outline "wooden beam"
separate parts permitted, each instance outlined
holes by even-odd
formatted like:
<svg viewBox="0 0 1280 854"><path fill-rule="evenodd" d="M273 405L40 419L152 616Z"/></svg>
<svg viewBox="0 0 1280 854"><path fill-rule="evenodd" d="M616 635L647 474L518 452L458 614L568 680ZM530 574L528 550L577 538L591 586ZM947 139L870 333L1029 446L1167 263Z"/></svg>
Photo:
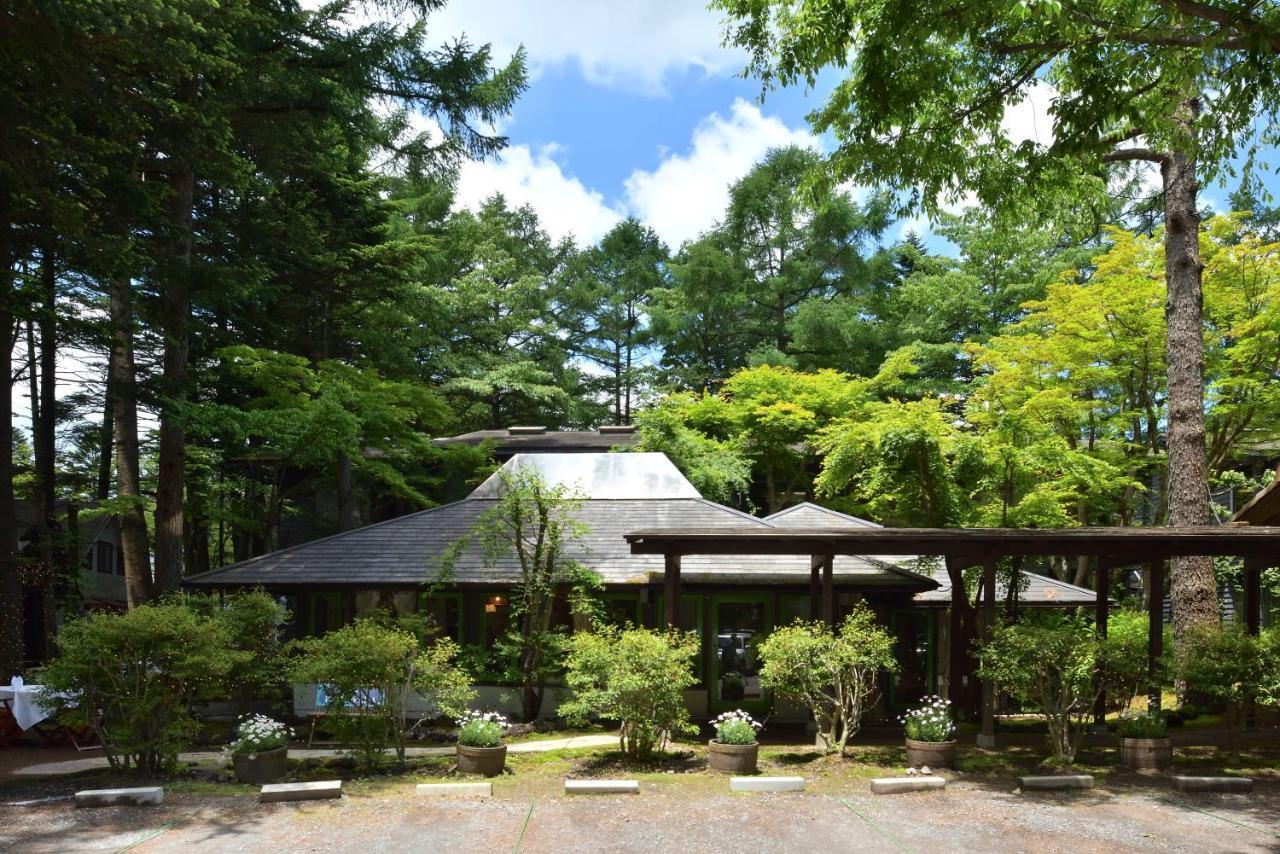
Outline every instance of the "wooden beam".
<svg viewBox="0 0 1280 854"><path fill-rule="evenodd" d="M1149 585L1148 614L1149 624L1147 673L1148 677L1148 711L1159 712L1161 707L1161 685L1160 662L1163 652L1163 613L1165 560L1162 556L1149 560Z"/></svg>
<svg viewBox="0 0 1280 854"><path fill-rule="evenodd" d="M1099 640L1105 640L1108 633L1109 609L1109 596L1111 562L1103 558L1098 559L1095 574L1095 630ZM1105 669L1104 664L1100 658L1095 675L1098 689L1094 710L1094 724L1098 727L1105 727L1107 698L1105 688Z"/></svg>
<svg viewBox="0 0 1280 854"><path fill-rule="evenodd" d="M996 558L988 558L983 565L982 592L982 636L984 644L990 640L993 632L996 613L996 584L997 562ZM982 708L981 731L978 737L978 747L995 747L994 724L995 700L994 684L985 678L982 682Z"/></svg>
<svg viewBox="0 0 1280 854"><path fill-rule="evenodd" d="M665 558L664 579L664 596L665 620L667 627L681 629L680 616L681 559L679 554L667 554Z"/></svg>
<svg viewBox="0 0 1280 854"><path fill-rule="evenodd" d="M818 620L821 616L821 604L822 600L821 589L821 573L825 560L825 556L813 555L811 561L810 590L810 620Z"/></svg>
<svg viewBox="0 0 1280 854"><path fill-rule="evenodd" d="M829 625L834 626L836 621L833 571L834 557L830 555L821 555L822 563L821 593L822 619Z"/></svg>
<svg viewBox="0 0 1280 854"><path fill-rule="evenodd" d="M639 530L624 534L634 554L731 554L944 555L984 558L993 554L1010 557L1066 555L1123 558L1139 563L1148 561L1152 554L1171 556L1273 556L1280 552L1280 528L1206 526L1202 527L1126 527L1050 529L948 528L913 529L905 528L875 528L836 530L829 528L694 528Z"/></svg>
<svg viewBox="0 0 1280 854"><path fill-rule="evenodd" d="M1245 627L1249 634L1256 636L1260 633L1261 621L1261 578L1262 570L1268 568L1276 563L1276 558L1245 558L1244 563L1244 607Z"/></svg>

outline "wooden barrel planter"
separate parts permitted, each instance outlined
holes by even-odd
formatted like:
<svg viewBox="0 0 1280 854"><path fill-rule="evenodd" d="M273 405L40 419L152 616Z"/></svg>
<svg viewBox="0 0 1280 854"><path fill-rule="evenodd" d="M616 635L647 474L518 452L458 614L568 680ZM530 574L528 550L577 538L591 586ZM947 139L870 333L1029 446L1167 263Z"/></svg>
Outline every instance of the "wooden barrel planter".
<svg viewBox="0 0 1280 854"><path fill-rule="evenodd" d="M1121 764L1128 769L1138 771L1164 771L1169 769L1172 763L1172 747L1170 738L1134 738L1122 737L1120 741L1120 750Z"/></svg>
<svg viewBox="0 0 1280 854"><path fill-rule="evenodd" d="M287 746L257 753L237 754L233 755L233 763L236 779L241 782L259 785L278 781L284 778L288 773L287 756Z"/></svg>
<svg viewBox="0 0 1280 854"><path fill-rule="evenodd" d="M932 742L920 741L907 737L905 741L907 762L908 767L922 767L926 766L931 769L946 768L954 768L957 742L953 740L944 742Z"/></svg>
<svg viewBox="0 0 1280 854"><path fill-rule="evenodd" d="M757 768L759 744L755 743L747 745L725 744L713 739L709 743L709 766L713 770L725 773L742 775L756 773Z"/></svg>
<svg viewBox="0 0 1280 854"><path fill-rule="evenodd" d="M457 765L459 772L467 774L478 774L488 777L498 776L504 771L507 745L503 744L496 747L473 747L459 744L456 748L457 754Z"/></svg>

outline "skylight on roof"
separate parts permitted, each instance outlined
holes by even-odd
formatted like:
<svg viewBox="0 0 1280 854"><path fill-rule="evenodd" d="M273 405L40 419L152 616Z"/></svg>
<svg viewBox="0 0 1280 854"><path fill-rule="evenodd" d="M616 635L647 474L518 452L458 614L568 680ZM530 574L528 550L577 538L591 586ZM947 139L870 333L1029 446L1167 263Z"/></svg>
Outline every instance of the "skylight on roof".
<svg viewBox="0 0 1280 854"><path fill-rule="evenodd" d="M549 484L564 485L593 500L650 499L676 499L699 498L700 494L663 453L635 453L516 454L503 466L504 470L516 470L528 467L535 467ZM471 498L490 499L499 497L500 472L491 476L471 494Z"/></svg>

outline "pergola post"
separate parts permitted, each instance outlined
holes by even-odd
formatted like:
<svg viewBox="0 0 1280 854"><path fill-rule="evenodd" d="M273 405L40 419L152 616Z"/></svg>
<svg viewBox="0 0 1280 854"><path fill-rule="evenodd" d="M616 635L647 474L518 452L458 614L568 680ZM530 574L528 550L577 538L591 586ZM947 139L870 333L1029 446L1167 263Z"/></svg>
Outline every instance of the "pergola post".
<svg viewBox="0 0 1280 854"><path fill-rule="evenodd" d="M982 637L984 644L991 639L995 620L996 581L997 563L993 557L983 562L982 595ZM995 694L993 682L988 679L982 679L982 692L981 730L977 737L977 746L984 748L995 747L994 723L995 707Z"/></svg>
<svg viewBox="0 0 1280 854"><path fill-rule="evenodd" d="M833 627L836 621L835 610L834 583L833 573L834 555L828 554L822 556L821 601L823 621Z"/></svg>
<svg viewBox="0 0 1280 854"><path fill-rule="evenodd" d="M665 623L668 628L681 628L680 621L680 612L681 562L679 553L667 553L663 556L665 560L664 577L664 593Z"/></svg>
<svg viewBox="0 0 1280 854"><path fill-rule="evenodd" d="M1245 557L1244 562L1244 620L1246 631L1255 638L1260 632L1261 624L1261 572L1274 560L1261 557ZM1244 718L1245 727L1251 729L1256 726L1256 704L1251 699L1246 706Z"/></svg>
<svg viewBox="0 0 1280 854"><path fill-rule="evenodd" d="M1160 662L1163 652L1163 614L1165 558L1162 556L1151 559L1149 566L1148 618L1149 622L1147 671L1148 675L1148 712L1159 712L1161 707L1161 696L1162 692L1160 668Z"/></svg>
<svg viewBox="0 0 1280 854"><path fill-rule="evenodd" d="M1256 636L1260 633L1261 623L1261 576L1262 570L1272 563L1272 559L1260 557L1245 557L1244 562L1244 619L1246 629L1250 635Z"/></svg>
<svg viewBox="0 0 1280 854"><path fill-rule="evenodd" d="M1108 634L1110 571L1117 562L1113 559L1101 555L1097 560L1095 575L1095 631L1099 640L1104 642ZM1105 685L1105 669L1103 661L1099 659L1095 676L1098 688L1094 711L1094 726L1105 730L1105 724L1107 700Z"/></svg>
<svg viewBox="0 0 1280 854"><path fill-rule="evenodd" d="M810 589L810 619L815 621L821 619L821 571L824 564L824 555L812 555L811 560Z"/></svg>

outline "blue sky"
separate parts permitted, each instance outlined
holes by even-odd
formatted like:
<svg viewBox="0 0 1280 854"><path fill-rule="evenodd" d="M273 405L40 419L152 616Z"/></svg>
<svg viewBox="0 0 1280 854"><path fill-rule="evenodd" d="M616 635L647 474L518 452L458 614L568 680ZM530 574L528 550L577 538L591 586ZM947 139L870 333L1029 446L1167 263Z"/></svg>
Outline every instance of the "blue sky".
<svg viewBox="0 0 1280 854"><path fill-rule="evenodd" d="M827 92L780 91L759 102L759 83L739 77L744 56L722 46L719 14L707 11L700 0L635 0L629 3L576 0L456 0L428 21L433 38L446 39L465 34L472 43L491 43L496 57L505 59L521 44L528 53L532 84L502 127L512 145L499 160L464 166L459 185L459 205L474 206L495 191L536 208L551 236L595 241L622 216L635 215L653 227L674 248L712 225L723 210L728 186L773 146L792 143L829 147L810 133L804 116ZM1046 112L1052 94L1046 87L1006 112L1006 128L1012 135L1048 141L1051 124ZM1201 199L1219 209L1225 208L1226 191L1214 186L1205 188ZM927 233L927 222L916 220L898 224L887 237L894 238L909 228ZM946 248L941 240L930 240L936 250Z"/></svg>

